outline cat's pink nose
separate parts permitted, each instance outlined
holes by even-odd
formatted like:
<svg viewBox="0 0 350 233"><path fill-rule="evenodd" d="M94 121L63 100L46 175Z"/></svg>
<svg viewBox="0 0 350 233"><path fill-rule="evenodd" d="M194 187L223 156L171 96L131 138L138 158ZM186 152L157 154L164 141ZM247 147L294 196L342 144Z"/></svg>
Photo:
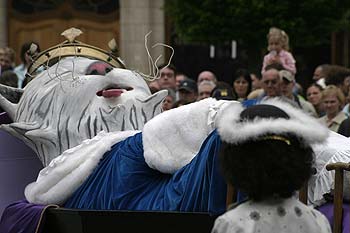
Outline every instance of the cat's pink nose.
<svg viewBox="0 0 350 233"><path fill-rule="evenodd" d="M97 61L89 65L86 71L86 75L105 75L112 70L113 70L113 67L110 65L106 63L101 61Z"/></svg>

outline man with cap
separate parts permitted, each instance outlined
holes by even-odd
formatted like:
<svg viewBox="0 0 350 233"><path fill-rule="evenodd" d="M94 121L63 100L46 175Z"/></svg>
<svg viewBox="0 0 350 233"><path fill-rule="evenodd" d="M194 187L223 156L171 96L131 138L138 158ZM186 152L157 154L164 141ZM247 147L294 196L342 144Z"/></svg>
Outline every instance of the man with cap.
<svg viewBox="0 0 350 233"><path fill-rule="evenodd" d="M188 105L188 103L192 103L196 101L198 96L198 90L196 82L190 79L186 79L180 83L178 91L179 91L179 100L185 101Z"/></svg>
<svg viewBox="0 0 350 233"><path fill-rule="evenodd" d="M296 94L292 92L296 83L294 75L289 71L285 70L282 70L278 72L281 80L281 91L282 95L290 100L300 108L307 113L312 116L317 117L317 114L312 104Z"/></svg>

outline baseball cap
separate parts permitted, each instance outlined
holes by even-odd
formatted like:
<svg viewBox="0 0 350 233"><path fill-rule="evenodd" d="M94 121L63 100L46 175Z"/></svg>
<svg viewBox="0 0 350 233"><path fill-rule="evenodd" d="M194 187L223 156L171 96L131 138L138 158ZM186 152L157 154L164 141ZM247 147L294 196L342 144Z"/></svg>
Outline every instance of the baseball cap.
<svg viewBox="0 0 350 233"><path fill-rule="evenodd" d="M234 94L232 89L231 88L221 87L215 87L211 93L211 97L212 97L218 100L235 100L237 99Z"/></svg>
<svg viewBox="0 0 350 233"><path fill-rule="evenodd" d="M198 92L197 83L194 81L190 79L186 79L186 80L181 81L178 89L179 91L184 90L190 92Z"/></svg>
<svg viewBox="0 0 350 233"><path fill-rule="evenodd" d="M288 81L289 82L293 82L295 81L295 77L294 76L290 71L286 70L283 70L279 71L279 76L281 79L282 80L284 79Z"/></svg>

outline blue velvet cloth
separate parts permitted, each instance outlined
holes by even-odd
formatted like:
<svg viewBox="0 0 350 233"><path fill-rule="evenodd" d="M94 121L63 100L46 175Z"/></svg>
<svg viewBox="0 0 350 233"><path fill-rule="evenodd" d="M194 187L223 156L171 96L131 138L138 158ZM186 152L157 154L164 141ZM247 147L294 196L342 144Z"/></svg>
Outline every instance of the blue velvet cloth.
<svg viewBox="0 0 350 233"><path fill-rule="evenodd" d="M218 154L220 146L220 138L216 131L213 131L204 142L199 152L191 162L173 174L164 174L156 170L150 168L145 162L143 154L142 133L137 134L113 146L111 151L105 154L103 159L95 170L89 177L66 203L64 207L72 208L103 210L141 210L164 211L205 212L215 215L225 212L226 204L226 183L219 170L218 158Z"/></svg>
<svg viewBox="0 0 350 233"><path fill-rule="evenodd" d="M242 102L243 107L246 107L244 108L249 107L255 105L257 105L261 100L261 98L256 98L254 99L249 99Z"/></svg>

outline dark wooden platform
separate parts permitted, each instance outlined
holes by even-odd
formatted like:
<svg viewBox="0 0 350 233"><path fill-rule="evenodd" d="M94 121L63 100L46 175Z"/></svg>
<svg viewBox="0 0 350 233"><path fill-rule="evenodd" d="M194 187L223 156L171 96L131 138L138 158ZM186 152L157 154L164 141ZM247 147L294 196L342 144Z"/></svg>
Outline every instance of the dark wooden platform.
<svg viewBox="0 0 350 233"><path fill-rule="evenodd" d="M206 213L165 212L121 211L101 211L79 210L59 208L57 209L48 209L45 215L46 219L43 223L43 233L120 233L124 232L131 233L138 233L143 232L158 233L191 233L210 233L217 216L211 216Z"/></svg>

